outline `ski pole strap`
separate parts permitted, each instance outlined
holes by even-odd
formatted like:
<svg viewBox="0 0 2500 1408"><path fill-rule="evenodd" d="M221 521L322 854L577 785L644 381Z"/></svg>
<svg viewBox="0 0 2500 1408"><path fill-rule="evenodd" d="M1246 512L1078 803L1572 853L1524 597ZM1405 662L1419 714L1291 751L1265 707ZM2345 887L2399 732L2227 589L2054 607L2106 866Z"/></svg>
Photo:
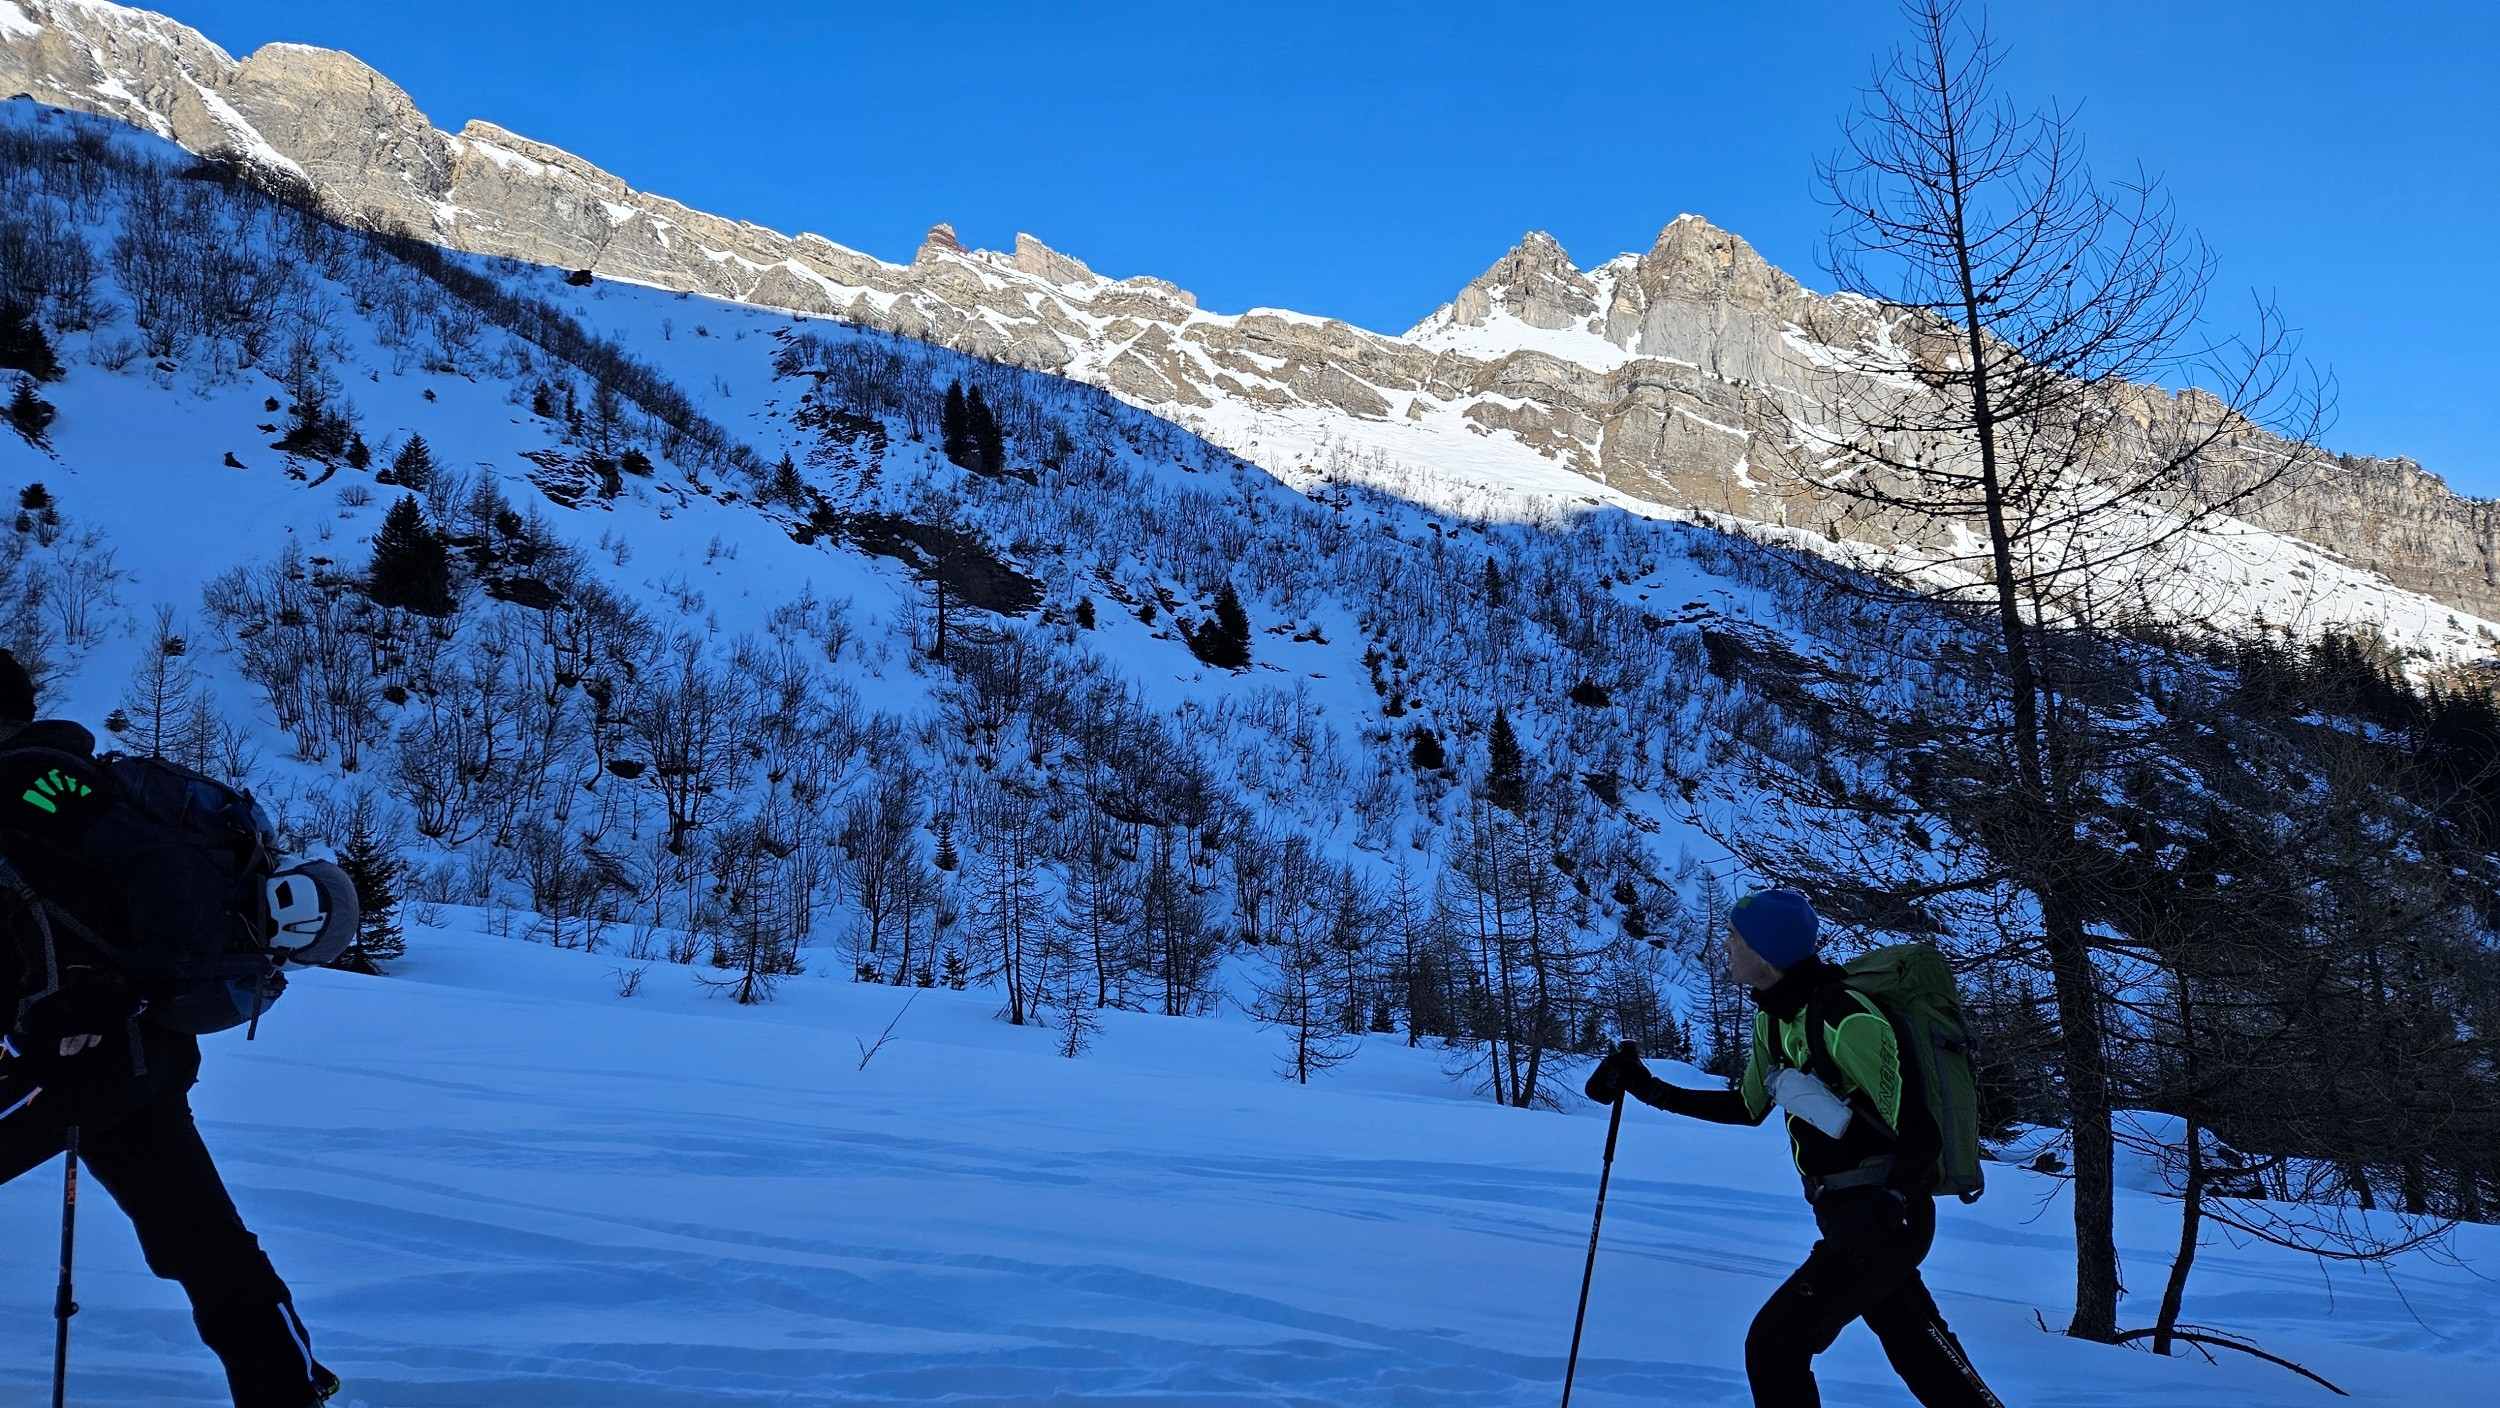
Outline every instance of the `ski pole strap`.
<svg viewBox="0 0 2500 1408"><path fill-rule="evenodd" d="M1825 1192L1885 1185L1889 1181L1895 1165L1892 1156L1882 1156L1856 1168L1828 1175L1805 1175L1804 1181L1809 1202L1814 1202Z"/></svg>

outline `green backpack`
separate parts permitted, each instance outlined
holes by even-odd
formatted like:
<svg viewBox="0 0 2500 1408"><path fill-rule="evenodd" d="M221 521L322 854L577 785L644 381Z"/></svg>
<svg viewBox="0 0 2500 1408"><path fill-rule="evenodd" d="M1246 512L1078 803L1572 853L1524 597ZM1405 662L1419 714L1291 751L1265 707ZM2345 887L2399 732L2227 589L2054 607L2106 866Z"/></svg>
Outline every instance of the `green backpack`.
<svg viewBox="0 0 2500 1408"><path fill-rule="evenodd" d="M1955 977L1938 950L1923 943L1903 943L1873 950L1843 964L1846 986L1874 1001L1891 1020L1905 1068L1915 1067L1916 1084L1941 1135L1941 1153L1931 1191L1975 1202L1984 1188L1972 1043L1961 1015ZM1809 1039L1819 1049L1822 1033L1809 1022ZM1817 1061L1828 1066L1828 1052L1815 1050Z"/></svg>

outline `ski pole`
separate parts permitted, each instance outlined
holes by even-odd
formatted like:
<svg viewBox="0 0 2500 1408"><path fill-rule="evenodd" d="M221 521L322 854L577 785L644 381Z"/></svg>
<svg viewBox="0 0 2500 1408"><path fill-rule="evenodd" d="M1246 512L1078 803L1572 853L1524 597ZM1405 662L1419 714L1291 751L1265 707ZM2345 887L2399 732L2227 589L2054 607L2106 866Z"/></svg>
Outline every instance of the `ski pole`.
<svg viewBox="0 0 2500 1408"><path fill-rule="evenodd" d="M65 1149L65 1175L60 1258L60 1276L55 1304L56 1336L52 1400L52 1408L64 1408L70 1318L79 1310L73 1299L72 1273L77 1176L80 1146L80 1131L78 1125L69 1125L66 1130Z"/></svg>
<svg viewBox="0 0 2500 1408"><path fill-rule="evenodd" d="M1561 1408L1569 1408L1593 1275L1605 1203L1624 1105L1624 1092L1618 1091L1611 1108L1594 1216L1562 1394ZM1616 1046L1616 1054L1637 1060L1636 1043L1625 1041Z"/></svg>

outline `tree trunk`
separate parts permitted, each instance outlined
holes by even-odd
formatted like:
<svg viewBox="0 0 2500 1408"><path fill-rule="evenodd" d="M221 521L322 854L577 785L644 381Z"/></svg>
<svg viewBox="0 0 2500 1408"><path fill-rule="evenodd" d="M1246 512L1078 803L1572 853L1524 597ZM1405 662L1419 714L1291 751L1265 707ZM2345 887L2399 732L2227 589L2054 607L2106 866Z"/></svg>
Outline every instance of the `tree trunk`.
<svg viewBox="0 0 2500 1408"><path fill-rule="evenodd" d="M2114 1240L2114 1145L2111 1126L2111 1106L2096 971L2084 926L2072 907L2058 899L2042 898L2060 1025L2061 1047L2067 1087L2067 1111L2073 1155L2072 1199L2076 1244L2076 1304L2067 1332L2072 1337L2107 1343L2116 1341L2119 1265Z"/></svg>
<svg viewBox="0 0 2500 1408"><path fill-rule="evenodd" d="M2187 1061L2191 1095L2183 1120L2185 1144L2180 1244L2166 1283L2153 1333L2153 1351L2168 1357L2185 1289L2199 1246L2203 1195L2207 1180L2202 1147L2203 1132L2194 1106L2196 1065L2202 1054L2197 1037L2192 992L2185 974L2177 979L2177 1002L2183 1058Z"/></svg>

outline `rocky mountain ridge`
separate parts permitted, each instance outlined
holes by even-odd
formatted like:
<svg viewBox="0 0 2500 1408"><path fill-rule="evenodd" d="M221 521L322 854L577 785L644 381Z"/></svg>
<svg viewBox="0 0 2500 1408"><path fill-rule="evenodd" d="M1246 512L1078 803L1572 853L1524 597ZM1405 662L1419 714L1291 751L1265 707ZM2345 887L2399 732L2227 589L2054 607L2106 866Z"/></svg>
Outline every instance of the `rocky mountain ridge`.
<svg viewBox="0 0 2500 1408"><path fill-rule="evenodd" d="M1279 309L1217 314L1171 283L1149 277L1109 278L1023 234L1011 252L966 250L944 224L934 228L909 264L891 264L811 234L789 236L642 192L578 157L479 120L443 133L389 79L343 52L274 43L239 61L173 19L99 0L0 0L0 92L116 118L308 191L340 216L461 249L847 321L1099 385L1278 472L1383 477L1479 512L1584 501L1707 512L1840 535L1830 508L1776 467L1834 376L1831 344L1885 336L1881 311L1863 300L1815 295L1733 235L1689 214L1667 225L1651 248L1582 271L1549 236L1533 233L1424 322L1396 337ZM2294 574L2318 584L2292 612L2313 625L2369 620L2350 587L2370 575L2479 616L2500 617L2493 503L2459 497L2412 461L2336 457L2252 516L2258 525L2326 550Z"/></svg>

